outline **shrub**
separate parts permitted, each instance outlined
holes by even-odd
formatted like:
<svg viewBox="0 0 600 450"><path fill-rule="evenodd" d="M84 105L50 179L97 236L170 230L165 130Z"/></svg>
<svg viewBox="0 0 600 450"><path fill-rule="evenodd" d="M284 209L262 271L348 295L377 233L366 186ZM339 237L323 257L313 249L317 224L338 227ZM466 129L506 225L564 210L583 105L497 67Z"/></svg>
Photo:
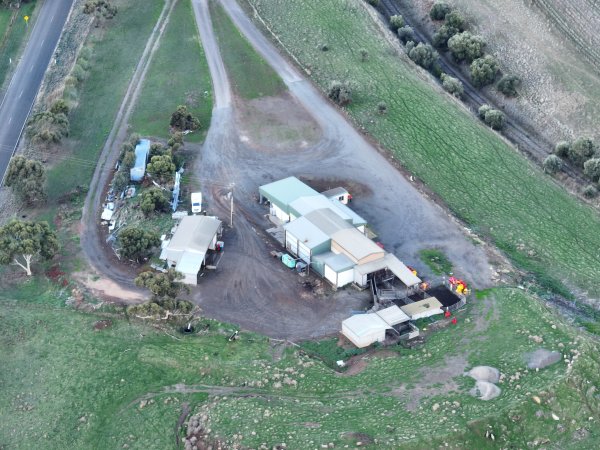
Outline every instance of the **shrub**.
<svg viewBox="0 0 600 450"><path fill-rule="evenodd" d="M60 142L63 137L68 136L69 130L69 122L65 114L61 113L56 114L49 111L45 111L40 113L35 114L30 121L27 128L27 133L34 143L44 143L48 144Z"/></svg>
<svg viewBox="0 0 600 450"><path fill-rule="evenodd" d="M127 259L132 259L138 262L143 258L149 255L152 249L160 245L160 237L154 232L148 231L142 228L132 227L128 227L120 232L118 236L118 240L120 247L120 256Z"/></svg>
<svg viewBox="0 0 600 450"><path fill-rule="evenodd" d="M69 113L69 109L68 106L64 100L60 99L53 103L49 111L53 114L64 114L65 116Z"/></svg>
<svg viewBox="0 0 600 450"><path fill-rule="evenodd" d="M501 111L492 108L486 104L480 107L478 111L480 118L489 126L493 129L498 130L502 129L505 124L505 116Z"/></svg>
<svg viewBox="0 0 600 450"><path fill-rule="evenodd" d="M430 11L429 15L432 20L441 20L445 19L446 15L450 13L451 9L450 5L445 2L441 1L436 1L433 5Z"/></svg>
<svg viewBox="0 0 600 450"><path fill-rule="evenodd" d="M559 172L562 168L562 160L557 156L551 153L543 162L543 167L545 172L552 174Z"/></svg>
<svg viewBox="0 0 600 450"><path fill-rule="evenodd" d="M394 31L398 31L397 30L405 25L404 20L402 15L392 15L389 19L390 24L390 28Z"/></svg>
<svg viewBox="0 0 600 450"><path fill-rule="evenodd" d="M162 156L168 153L167 149L164 147L159 143L152 143L150 147L149 156L150 161L154 156Z"/></svg>
<svg viewBox="0 0 600 450"><path fill-rule="evenodd" d="M438 55L431 45L427 44L420 43L409 51L408 56L417 64L422 67L429 70L437 59Z"/></svg>
<svg viewBox="0 0 600 450"><path fill-rule="evenodd" d="M414 41L414 32L411 26L405 25L397 30L397 33L400 40L403 44L405 44L410 41Z"/></svg>
<svg viewBox="0 0 600 450"><path fill-rule="evenodd" d="M597 195L597 191L598 192L596 187L592 185L587 185L582 192L582 195L586 198L590 199L595 197Z"/></svg>
<svg viewBox="0 0 600 450"><path fill-rule="evenodd" d="M504 75L500 80L497 85L498 91L502 93L508 97L514 97L518 95L517 88L520 86L521 82L520 78L515 75Z"/></svg>
<svg viewBox="0 0 600 450"><path fill-rule="evenodd" d="M363 62L367 61L368 57L368 52L366 49L362 48L359 51L360 57L362 62Z"/></svg>
<svg viewBox="0 0 600 450"><path fill-rule="evenodd" d="M378 103L377 108L377 109L380 114L384 114L387 113L387 104L384 102L382 101Z"/></svg>
<svg viewBox="0 0 600 450"><path fill-rule="evenodd" d="M21 156L16 156L11 159L5 174L5 183L7 187L11 187L26 205L32 205L46 200L45 185L46 178L44 166L39 161L29 160Z"/></svg>
<svg viewBox="0 0 600 450"><path fill-rule="evenodd" d="M485 55L484 57L476 59L470 64L470 71L472 79L474 85L480 87L493 83L499 70L496 59L489 55Z"/></svg>
<svg viewBox="0 0 600 450"><path fill-rule="evenodd" d="M565 158L569 156L571 149L571 144L565 141L561 141L556 144L554 151L554 154L560 157Z"/></svg>
<svg viewBox="0 0 600 450"><path fill-rule="evenodd" d="M368 3L373 6L376 7L379 5L380 1L381 0L366 0L367 2Z"/></svg>
<svg viewBox="0 0 600 450"><path fill-rule="evenodd" d="M328 97L336 103L341 106L345 106L352 102L352 94L351 89L348 83L344 83L337 81L333 81L330 86L328 93Z"/></svg>
<svg viewBox="0 0 600 450"><path fill-rule="evenodd" d="M447 48L448 42L449 39L460 32L457 28L451 27L445 24L443 25L434 33L432 42L435 47L443 49Z"/></svg>
<svg viewBox="0 0 600 450"><path fill-rule="evenodd" d="M129 169L120 168L113 179L112 186L115 192L121 192L128 186L130 179Z"/></svg>
<svg viewBox="0 0 600 450"><path fill-rule="evenodd" d="M459 99L463 95L464 91L464 87L462 82L458 79L442 72L441 77L442 85L445 90Z"/></svg>
<svg viewBox="0 0 600 450"><path fill-rule="evenodd" d="M465 30L466 21L462 14L459 11L453 10L446 14L445 19L445 25L455 28L461 31Z"/></svg>
<svg viewBox="0 0 600 450"><path fill-rule="evenodd" d="M150 162L147 166L147 171L152 177L157 179L159 183L165 183L171 181L174 175L176 167L172 160L172 156L168 155L156 156L152 157Z"/></svg>
<svg viewBox="0 0 600 450"><path fill-rule="evenodd" d="M128 170L134 167L135 163L135 159L136 159L134 151L126 151L122 159L121 164L124 170Z"/></svg>
<svg viewBox="0 0 600 450"><path fill-rule="evenodd" d="M172 114L170 122L170 126L180 131L192 130L191 131L198 129L200 127L200 123L199 119L194 116L188 111L187 106L183 105L179 105L176 110Z"/></svg>
<svg viewBox="0 0 600 450"><path fill-rule="evenodd" d="M594 155L595 150L594 145L591 139L583 137L579 137L572 145L569 153L569 157L573 163L583 168L584 163Z"/></svg>
<svg viewBox="0 0 600 450"><path fill-rule="evenodd" d="M78 82L80 82L84 80L86 76L86 73L82 66L78 64L75 64L71 72L71 76L75 78Z"/></svg>
<svg viewBox="0 0 600 450"><path fill-rule="evenodd" d="M473 35L469 32L463 32L453 36L449 39L447 44L450 51L453 56L457 61L461 61L465 60L469 62L481 57L483 54L486 43L480 35Z"/></svg>
<svg viewBox="0 0 600 450"><path fill-rule="evenodd" d="M591 179L596 182L600 180L600 158L592 158L587 160L584 164L584 174Z"/></svg>
<svg viewBox="0 0 600 450"><path fill-rule="evenodd" d="M143 213L147 216L155 212L164 212L168 211L170 206L168 198L163 190L156 187L154 187L145 191L141 194L140 207Z"/></svg>

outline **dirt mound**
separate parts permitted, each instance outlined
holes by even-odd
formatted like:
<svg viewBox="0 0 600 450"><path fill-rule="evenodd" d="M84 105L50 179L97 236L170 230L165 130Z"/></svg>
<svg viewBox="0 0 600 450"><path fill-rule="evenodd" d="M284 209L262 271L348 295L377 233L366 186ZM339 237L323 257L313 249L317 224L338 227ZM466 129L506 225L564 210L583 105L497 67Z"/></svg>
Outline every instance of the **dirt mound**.
<svg viewBox="0 0 600 450"><path fill-rule="evenodd" d="M466 374L477 381L481 381L489 383L498 383L500 376L500 372L496 368L488 366L476 366Z"/></svg>
<svg viewBox="0 0 600 450"><path fill-rule="evenodd" d="M106 320L101 320L94 323L93 328L94 326L94 330L103 330L112 326L112 320L108 319L104 319Z"/></svg>
<svg viewBox="0 0 600 450"><path fill-rule="evenodd" d="M527 362L527 367L531 369L541 369L556 363L562 359L561 353L555 351L551 351L546 349L541 348L533 352L525 355L525 358Z"/></svg>
<svg viewBox="0 0 600 450"><path fill-rule="evenodd" d="M471 389L470 394L482 400L487 401L495 398L499 396L502 390L494 384L486 381L477 381L475 387Z"/></svg>

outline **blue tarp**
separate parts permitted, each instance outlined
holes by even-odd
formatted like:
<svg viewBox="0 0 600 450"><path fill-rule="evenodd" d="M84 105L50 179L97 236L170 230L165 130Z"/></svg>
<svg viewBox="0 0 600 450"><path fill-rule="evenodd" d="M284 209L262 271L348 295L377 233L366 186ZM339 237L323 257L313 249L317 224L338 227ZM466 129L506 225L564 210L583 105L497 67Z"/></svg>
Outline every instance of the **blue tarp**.
<svg viewBox="0 0 600 450"><path fill-rule="evenodd" d="M141 181L144 177L147 160L149 154L150 148L150 141L146 139L141 139L138 144L135 148L135 163L134 167L130 169L130 177L131 181Z"/></svg>

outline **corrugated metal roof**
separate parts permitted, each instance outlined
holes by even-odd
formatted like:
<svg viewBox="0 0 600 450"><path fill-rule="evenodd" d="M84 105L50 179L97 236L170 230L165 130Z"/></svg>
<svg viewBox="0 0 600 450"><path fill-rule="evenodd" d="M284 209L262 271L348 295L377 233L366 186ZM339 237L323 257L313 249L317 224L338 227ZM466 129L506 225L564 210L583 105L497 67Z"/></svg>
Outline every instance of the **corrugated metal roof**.
<svg viewBox="0 0 600 450"><path fill-rule="evenodd" d="M284 229L307 247L311 249L316 247L330 240L329 236L328 236L315 225L303 216L284 225Z"/></svg>
<svg viewBox="0 0 600 450"><path fill-rule="evenodd" d="M322 196L323 195L329 198L334 197L338 197L344 195L348 195L348 191L344 188L343 187L339 187L335 188L322 192Z"/></svg>
<svg viewBox="0 0 600 450"><path fill-rule="evenodd" d="M332 234L332 240L338 244L349 255L358 261L370 255L376 254L380 254L382 259L386 253L371 240L355 228L352 228L340 230Z"/></svg>
<svg viewBox="0 0 600 450"><path fill-rule="evenodd" d="M393 304L393 306L377 311L376 310L376 314L384 320L388 325L392 326L409 321L410 317L406 314L397 306Z"/></svg>
<svg viewBox="0 0 600 450"><path fill-rule="evenodd" d="M425 299L417 302L416 302L400 307L400 309L414 320L427 317L434 315L443 313L442 309L442 305L435 297L429 297Z"/></svg>
<svg viewBox="0 0 600 450"><path fill-rule="evenodd" d="M181 221L167 247L167 259L179 261L184 252L193 252L197 254L204 254L208 249L215 235L221 226L221 221L212 217L202 216L186 216Z"/></svg>
<svg viewBox="0 0 600 450"><path fill-rule="evenodd" d="M345 326L357 336L363 336L377 330L385 330L391 328L383 319L376 314L357 314L343 321L343 325Z"/></svg>
<svg viewBox="0 0 600 450"><path fill-rule="evenodd" d="M409 287L419 284L422 280L411 272L394 254L386 253L385 257L381 259L356 266L355 269L359 274L364 275L376 272L386 268L390 270L404 284Z"/></svg>
<svg viewBox="0 0 600 450"><path fill-rule="evenodd" d="M185 251L176 266L176 270L184 274L196 274L199 272L205 257L205 253L206 252L202 253L191 252Z"/></svg>
<svg viewBox="0 0 600 450"><path fill-rule="evenodd" d="M336 254L332 252L328 252L315 256L313 259L318 262L325 264L337 273L345 271L354 267L355 263L349 259L346 255L342 254Z"/></svg>
<svg viewBox="0 0 600 450"><path fill-rule="evenodd" d="M303 216L307 219L322 231L329 236L332 236L335 232L346 229L355 229L352 225L341 218L340 216L330 209L326 208L322 208L313 211ZM359 234L358 230L356 230Z"/></svg>
<svg viewBox="0 0 600 450"><path fill-rule="evenodd" d="M337 200L332 200L321 194L314 196L304 196L297 199L290 203L290 211L294 213L297 216L303 216L313 211L320 209L330 209L344 220L349 222L356 227L366 224L368 222L350 208Z"/></svg>
<svg viewBox="0 0 600 450"><path fill-rule="evenodd" d="M148 156L150 149L150 141L146 139L141 139L135 148L135 162L134 167L130 169L130 179L134 181L141 181L144 176L146 164Z"/></svg>
<svg viewBox="0 0 600 450"><path fill-rule="evenodd" d="M305 196L311 196L318 195L318 192L308 186L295 177L292 176L287 178L270 183L259 187L260 194L276 205L287 213L289 213L289 207L290 203L299 198Z"/></svg>

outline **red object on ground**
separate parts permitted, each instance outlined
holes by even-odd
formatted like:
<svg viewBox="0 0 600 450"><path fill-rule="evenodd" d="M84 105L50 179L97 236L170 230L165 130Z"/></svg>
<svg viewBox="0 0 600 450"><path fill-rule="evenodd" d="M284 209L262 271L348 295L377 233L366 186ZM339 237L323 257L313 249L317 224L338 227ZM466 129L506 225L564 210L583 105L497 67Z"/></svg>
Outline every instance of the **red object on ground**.
<svg viewBox="0 0 600 450"><path fill-rule="evenodd" d="M449 310L448 309L445 313L445 317L447 318L451 316L451 314Z"/></svg>
<svg viewBox="0 0 600 450"><path fill-rule="evenodd" d="M456 317L452 319L451 323L453 324L457 324L457 320Z"/></svg>
<svg viewBox="0 0 600 450"><path fill-rule="evenodd" d="M384 249L384 247L382 243L380 242L376 242L376 245L380 247L382 249Z"/></svg>
<svg viewBox="0 0 600 450"><path fill-rule="evenodd" d="M451 277L448 279L449 283L453 285L457 283L457 279L455 277Z"/></svg>

